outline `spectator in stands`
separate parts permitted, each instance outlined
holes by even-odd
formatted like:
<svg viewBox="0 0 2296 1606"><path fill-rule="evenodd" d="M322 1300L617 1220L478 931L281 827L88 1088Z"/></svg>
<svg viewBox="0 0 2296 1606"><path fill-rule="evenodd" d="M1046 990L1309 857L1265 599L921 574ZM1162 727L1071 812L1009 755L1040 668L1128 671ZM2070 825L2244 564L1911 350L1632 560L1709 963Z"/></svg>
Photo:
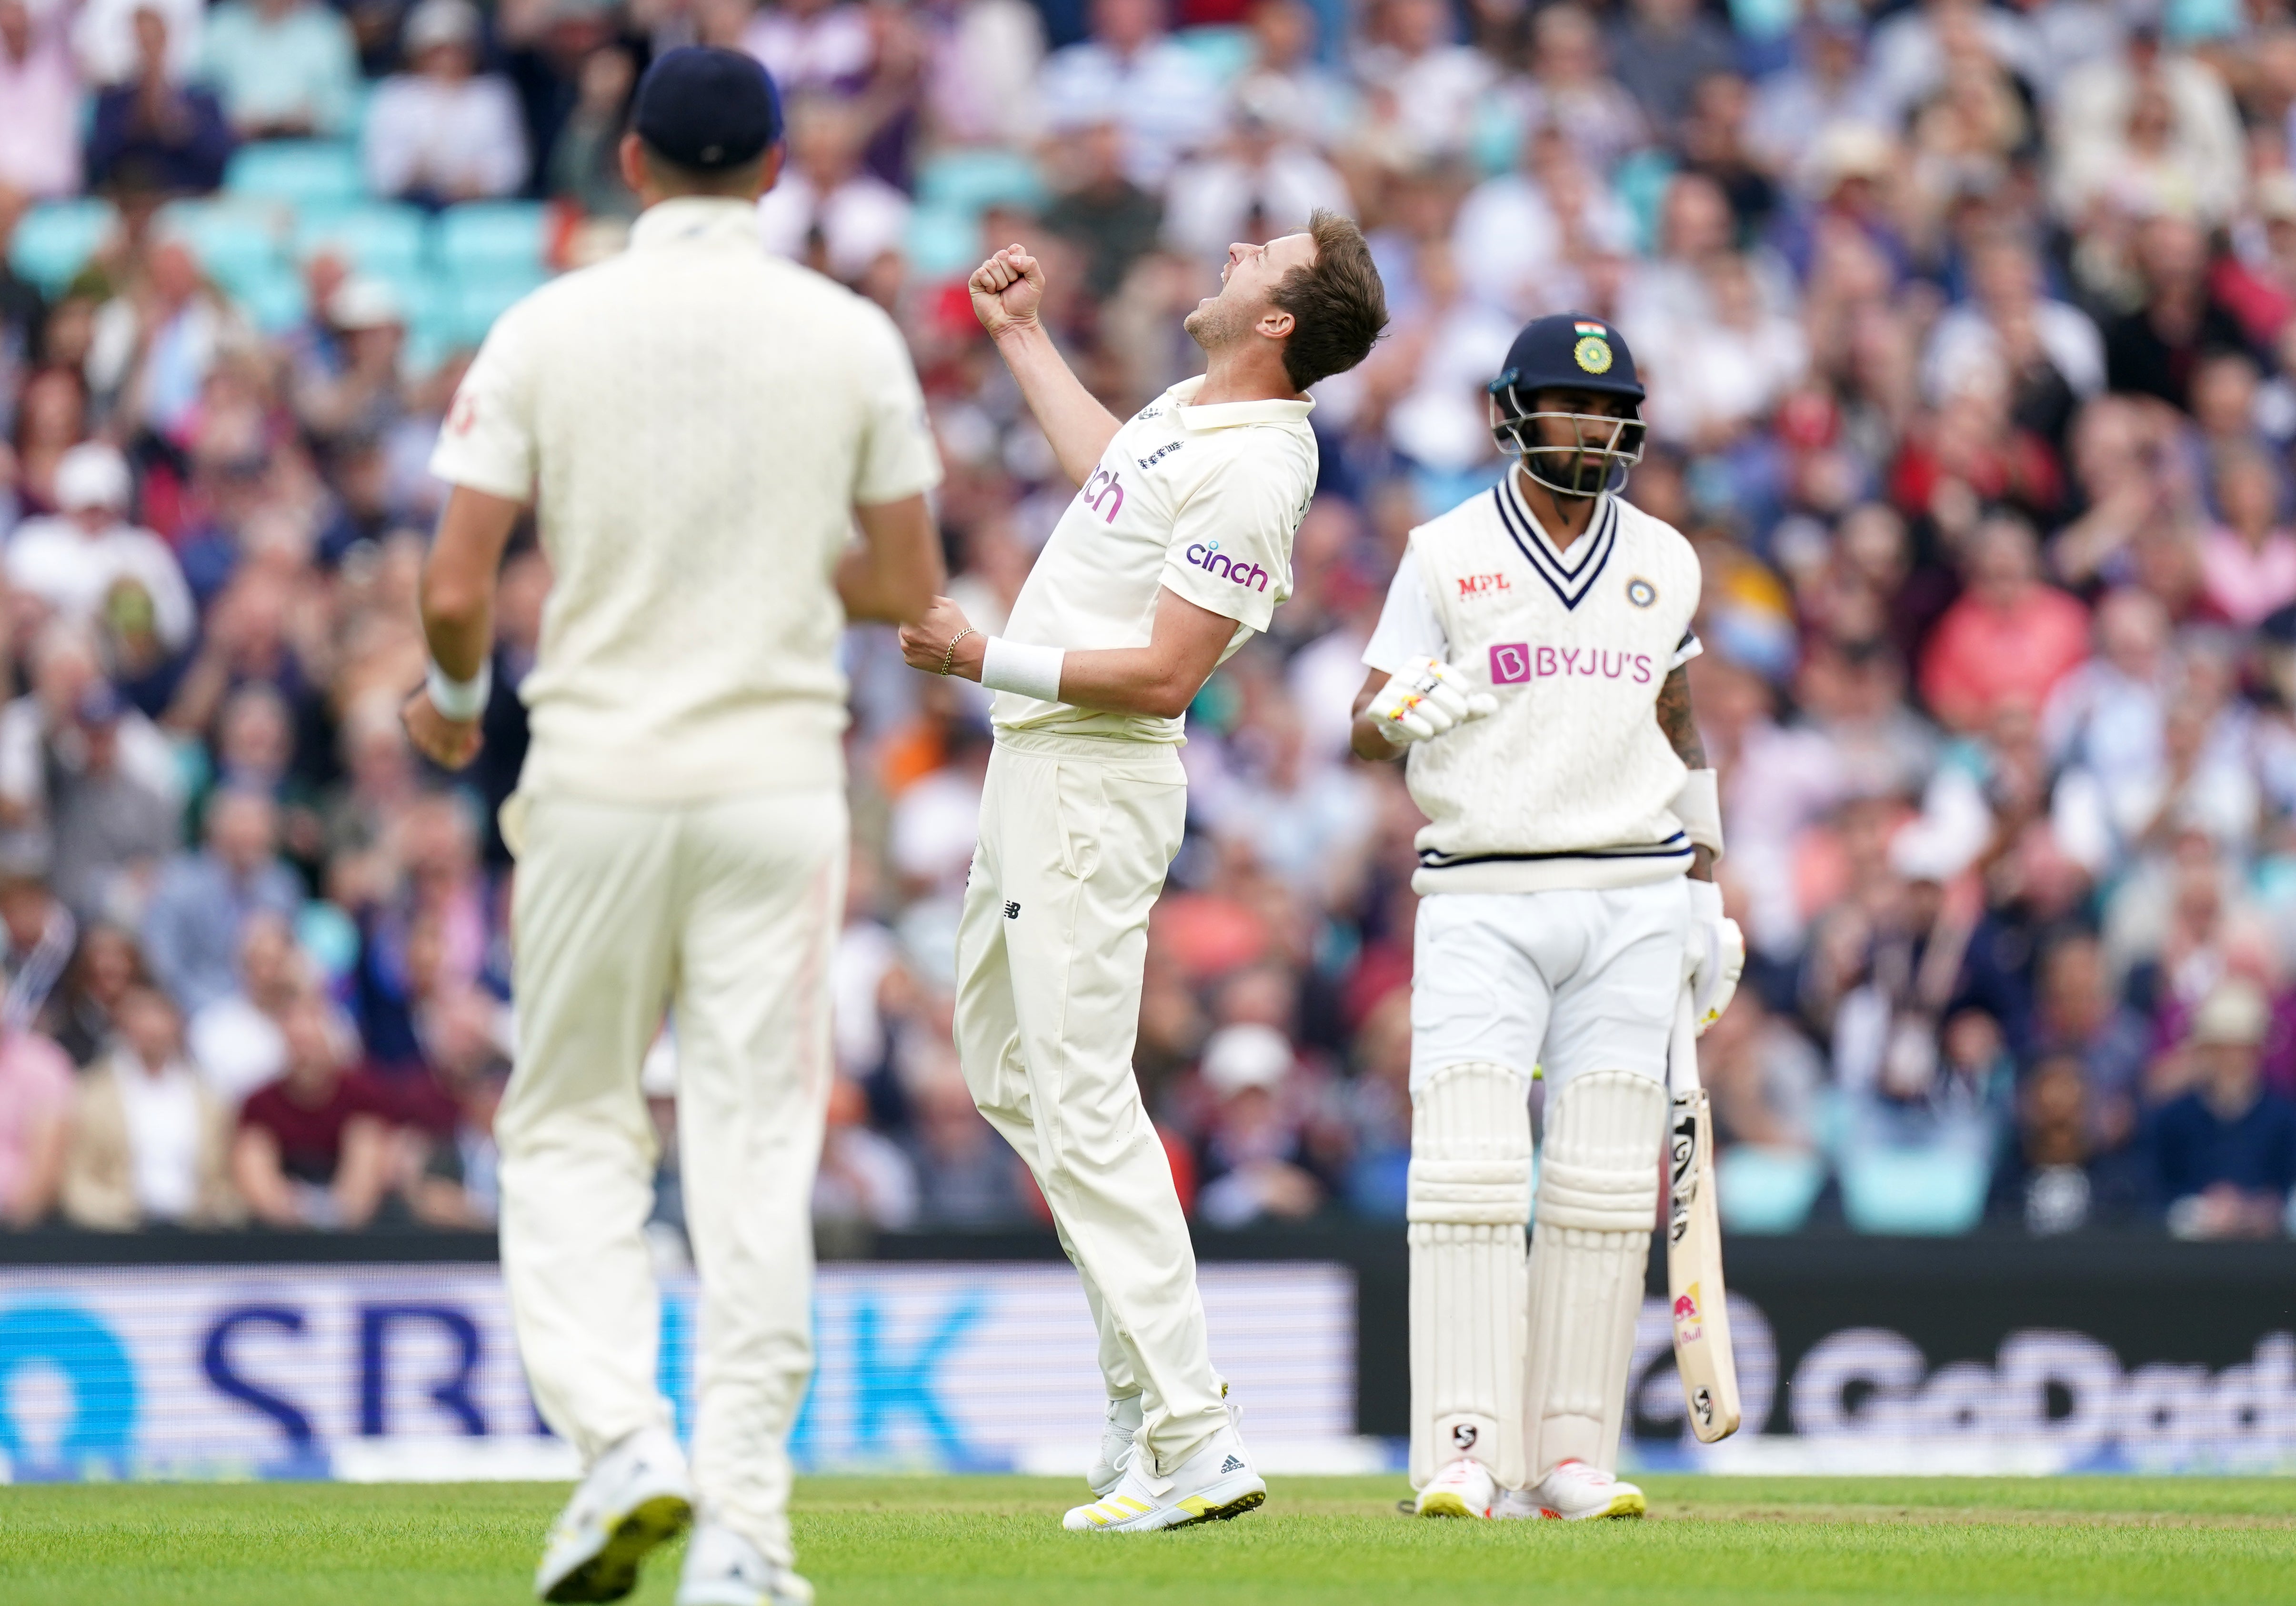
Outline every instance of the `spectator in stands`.
<svg viewBox="0 0 2296 1606"><path fill-rule="evenodd" d="M2198 1073L2195 1086L2156 1112L2146 1137L2172 1233L2189 1238L2270 1236L2281 1232L2292 1187L2296 1187L2296 1104L2264 1088L2259 1070L2270 1013L2262 989L2243 978L2219 983L2194 1017L2191 1051Z"/></svg>
<svg viewBox="0 0 2296 1606"><path fill-rule="evenodd" d="M79 111L82 88L68 45L70 8L52 3L36 9L30 0L0 0L0 103L7 111L0 119L0 188L40 199L63 198L78 191L81 179Z"/></svg>
<svg viewBox="0 0 2296 1606"><path fill-rule="evenodd" d="M882 258L902 250L911 208L906 196L861 167L863 126L856 109L843 102L818 94L792 102L789 112L789 160L779 181L758 201L759 225L767 248L849 283L857 283Z"/></svg>
<svg viewBox="0 0 2296 1606"><path fill-rule="evenodd" d="M1054 136L1064 138L1116 115L1125 134L1125 167L1129 178L1144 188L1157 190L1182 157L1218 135L1222 119L1218 88L1193 54L1164 34L1164 0L1092 0L1090 39L1052 53L1044 61L1036 86L1046 121Z"/></svg>
<svg viewBox="0 0 2296 1606"><path fill-rule="evenodd" d="M918 1212L918 1179L907 1155L866 1125L867 1100L859 1085L842 1076L832 1077L823 1150L813 1193L815 1220L841 1226L897 1230L913 1225Z"/></svg>
<svg viewBox="0 0 2296 1606"><path fill-rule="evenodd" d="M2108 384L2115 391L2155 397L2181 409L2188 406L2190 382L2199 359L2211 352L2245 348L2245 332L2235 316L2216 297L2210 284L2210 244L2206 228L2188 217L2164 211L2143 223L2136 234L2136 260L2144 291L2143 304L2112 322L2103 331Z"/></svg>
<svg viewBox="0 0 2296 1606"><path fill-rule="evenodd" d="M1655 127L1672 129L1691 109L1695 86L1710 75L1727 72L1734 66L1734 52L1727 34L1693 0L1633 0L1614 25L1609 51L1615 75Z"/></svg>
<svg viewBox="0 0 2296 1606"><path fill-rule="evenodd" d="M2151 1203L2152 1185L2138 1155L2126 1148L2116 1149L2100 1141L2090 1083L2079 1061L2069 1056L2044 1058L2026 1080L2018 1096L2018 1130L1993 1184L1993 1205L2037 1236L2051 1236L2095 1225L2128 1225Z"/></svg>
<svg viewBox="0 0 2296 1606"><path fill-rule="evenodd" d="M257 1221L275 1227L356 1230L373 1220L390 1184L396 1153L396 1107L382 1090L348 1067L352 1045L348 1027L321 994L306 990L286 1010L280 1024L288 1047L283 1077L251 1094L242 1109L232 1151L232 1179Z"/></svg>
<svg viewBox="0 0 2296 1606"><path fill-rule="evenodd" d="M63 903L85 919L108 914L124 917L141 908L177 838L181 801L129 749L151 735L150 725L108 684L97 680L79 697L69 725L52 733L47 747L52 881Z"/></svg>
<svg viewBox="0 0 2296 1606"><path fill-rule="evenodd" d="M1325 1187L1309 1165L1293 1047L1278 1028L1263 1024L1242 1023L1223 1027L1206 1044L1201 1069L1203 1085L1213 1101L1201 1143L1200 1214L1210 1225L1230 1228L1264 1218L1296 1219L1313 1215L1324 1202Z"/></svg>
<svg viewBox="0 0 2296 1606"><path fill-rule="evenodd" d="M55 1205L61 1182L75 1090L71 1061L53 1042L36 1033L0 1024L0 1220L13 1227L29 1227L45 1219Z"/></svg>
<svg viewBox="0 0 2296 1606"><path fill-rule="evenodd" d="M221 0L209 13L201 41L201 77L216 90L240 137L253 140L291 137L339 137L349 130L357 109L360 84L356 45L350 26L339 11L316 0Z"/></svg>
<svg viewBox="0 0 2296 1606"><path fill-rule="evenodd" d="M478 75L482 20L469 0L422 0L407 15L400 44L411 70L393 75L375 88L365 129L363 159L369 186L375 193L431 207L511 195L525 182L529 159L518 102L509 85L497 76Z"/></svg>
<svg viewBox="0 0 2296 1606"><path fill-rule="evenodd" d="M182 86L170 75L168 20L158 7L144 4L135 10L133 22L137 57L133 80L101 91L95 103L86 156L87 173L94 186L129 192L193 194L210 193L218 187L234 141L215 94L205 89Z"/></svg>
<svg viewBox="0 0 2296 1606"><path fill-rule="evenodd" d="M576 205L586 217L627 220L636 217L640 205L621 175L618 148L638 70L629 51L615 45L592 52L581 63L576 102L549 153L545 188L552 198Z"/></svg>
<svg viewBox="0 0 2296 1606"><path fill-rule="evenodd" d="M2212 613L2241 627L2253 628L2269 613L2296 600L2296 536L2288 531L2282 516L2283 481L2281 471L2262 448L2247 444L2227 452L2216 466L2216 502L2223 518L2202 536L2200 553L2206 600Z"/></svg>
<svg viewBox="0 0 2296 1606"><path fill-rule="evenodd" d="M323 355L316 350L294 377L293 401L299 421L318 440L332 443L357 438L375 439L398 422L407 407L400 370L408 324L399 294L387 280L365 274L345 278L328 299L326 312L336 338Z"/></svg>
<svg viewBox="0 0 2296 1606"><path fill-rule="evenodd" d="M144 924L144 947L155 973L179 1007L194 1016L208 1004L232 993L245 922L258 911L268 911L291 920L304 899L294 874L277 857L277 811L273 800L258 793L234 791L217 793L208 804L205 850L178 855L164 867Z"/></svg>
<svg viewBox="0 0 2296 1606"><path fill-rule="evenodd" d="M76 1226L122 1232L153 1225L209 1227L235 1224L242 1213L228 1176L233 1118L230 1107L208 1086L183 1055L180 1017L164 994L147 987L132 989L121 1002L119 1045L80 1083L61 1187L63 1216Z"/></svg>
<svg viewBox="0 0 2296 1606"><path fill-rule="evenodd" d="M424 1047L430 1081L401 1101L420 1152L407 1201L416 1219L433 1225L464 1230L490 1228L499 1214L498 1155L492 1124L512 1068L502 1045L504 1010L492 996L475 987L453 989L433 1005L424 1026Z"/></svg>
<svg viewBox="0 0 2296 1606"><path fill-rule="evenodd" d="M759 6L742 35L742 46L763 62L784 97L816 93L847 96L857 91L867 78L876 52L865 8L845 0L775 0L775 4Z"/></svg>
<svg viewBox="0 0 2296 1606"><path fill-rule="evenodd" d="M6 992L0 999L0 1028L22 1029L44 1022L75 949L78 928L70 912L53 894L44 876L20 865L0 873L0 976L4 976Z"/></svg>
<svg viewBox="0 0 2296 1606"><path fill-rule="evenodd" d="M189 645L197 622L191 594L175 555L158 536L128 521L134 488L127 462L114 446L90 440L62 454L53 477L57 516L28 520L17 529L5 548L5 578L12 588L44 602L60 618L85 627L112 611L148 610L161 643L171 654Z"/></svg>
<svg viewBox="0 0 2296 1606"><path fill-rule="evenodd" d="M251 1093L275 1080L286 1068L287 1046L281 1023L290 1005L315 983L309 959L298 946L290 922L276 911L258 908L247 918L241 935L237 988L204 1004L189 1020L188 1039L192 1057L206 1084L228 1105L235 1108Z"/></svg>
<svg viewBox="0 0 2296 1606"><path fill-rule="evenodd" d="M112 1045L119 1005L132 987L152 984L133 932L117 924L96 923L82 932L78 946L39 1018L39 1028L66 1051L74 1065L82 1069L94 1062Z"/></svg>
<svg viewBox="0 0 2296 1606"><path fill-rule="evenodd" d="M2087 613L2077 600L2040 578L2036 537L2030 525L2014 516L1997 516L1985 521L1973 537L1968 592L1939 619L1921 665L1921 692L1934 714L1948 726L1963 731L1987 726L2005 705L2040 709L2057 683L2087 657Z"/></svg>
<svg viewBox="0 0 2296 1606"><path fill-rule="evenodd" d="M914 1135L908 1150L917 1177L920 1220L938 1225L980 1228L1013 1225L1028 1220L1018 1158L980 1114L952 1056L914 1096Z"/></svg>
<svg viewBox="0 0 2296 1606"><path fill-rule="evenodd" d="M1074 184L1046 210L1046 229L1073 244L1082 259L1085 289L1096 300L1115 295L1135 263L1156 248L1164 217L1160 198L1126 176L1122 132L1111 110L1109 116L1076 130L1064 144ZM1183 171L1173 182L1185 185L1190 177ZM1226 241L1218 247L1219 259L1226 260Z"/></svg>

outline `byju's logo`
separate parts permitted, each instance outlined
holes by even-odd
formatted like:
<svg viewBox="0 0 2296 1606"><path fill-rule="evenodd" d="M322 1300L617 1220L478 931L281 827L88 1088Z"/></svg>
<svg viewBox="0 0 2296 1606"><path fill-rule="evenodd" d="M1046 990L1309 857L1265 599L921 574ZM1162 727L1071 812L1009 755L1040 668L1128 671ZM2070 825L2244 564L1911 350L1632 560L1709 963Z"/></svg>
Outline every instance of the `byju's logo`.
<svg viewBox="0 0 2296 1606"><path fill-rule="evenodd" d="M1241 586L1252 587L1263 593L1267 590L1267 570L1256 563L1242 565L1219 552L1219 543L1193 543L1184 554L1189 563Z"/></svg>
<svg viewBox="0 0 2296 1606"><path fill-rule="evenodd" d="M1654 666L1650 655L1587 648L1561 648L1508 642L1491 645L1489 651L1490 678L1493 684L1516 684L1550 677L1626 679L1636 684L1650 684Z"/></svg>

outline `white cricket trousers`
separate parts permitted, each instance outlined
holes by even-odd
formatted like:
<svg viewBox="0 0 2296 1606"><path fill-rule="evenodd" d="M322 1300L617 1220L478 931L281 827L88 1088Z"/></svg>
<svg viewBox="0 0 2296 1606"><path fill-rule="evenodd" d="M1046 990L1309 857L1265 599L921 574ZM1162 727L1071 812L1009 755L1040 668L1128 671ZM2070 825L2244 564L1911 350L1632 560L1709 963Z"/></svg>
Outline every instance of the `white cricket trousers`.
<svg viewBox="0 0 2296 1606"><path fill-rule="evenodd" d="M752 794L683 807L627 807L550 795L529 801L513 897L514 972L520 1037L516 1068L495 1124L501 1157L501 1253L521 1358L542 1416L590 1463L629 1433L671 1421L657 1382L660 1299L642 1229L652 1208L657 1143L639 1084L640 1065L670 1005L677 1034L679 1159L688 1231L701 1282L692 1465L701 1511L789 1563L787 1433L810 1374L811 1198L830 1077L829 965L842 905L849 822L841 788Z"/></svg>
<svg viewBox="0 0 2296 1606"><path fill-rule="evenodd" d="M1064 1248L1078 1269L1099 1335L1100 1362L1110 1397L1143 1397L1142 1443L1160 1473L1170 1470L1226 1422L1220 1381L1212 1369L1192 1247L1166 1153L1144 1105L1132 1069L1151 912L1184 834L1185 774L1172 745L999 732L986 776L979 834L958 937L955 1034L965 1077L978 1107L1029 1164L1054 1216Z"/></svg>

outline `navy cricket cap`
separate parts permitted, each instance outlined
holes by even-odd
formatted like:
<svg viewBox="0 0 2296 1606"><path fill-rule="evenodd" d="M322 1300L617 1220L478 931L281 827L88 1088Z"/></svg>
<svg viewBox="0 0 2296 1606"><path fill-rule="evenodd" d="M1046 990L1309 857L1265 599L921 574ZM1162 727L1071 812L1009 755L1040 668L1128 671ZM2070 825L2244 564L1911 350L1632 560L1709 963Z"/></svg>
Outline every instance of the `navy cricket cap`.
<svg viewBox="0 0 2296 1606"><path fill-rule="evenodd" d="M752 161L782 137L780 100L770 75L756 59L742 52L706 46L681 46L657 57L643 77L636 94L631 127L647 146L676 166L701 172L722 171Z"/></svg>
<svg viewBox="0 0 2296 1606"><path fill-rule="evenodd" d="M1535 318L1522 328L1510 348L1501 373L1488 387L1495 396L1512 390L1522 395L1546 389L1573 389L1624 395L1641 401L1645 393L1624 337L1608 322L1573 312Z"/></svg>

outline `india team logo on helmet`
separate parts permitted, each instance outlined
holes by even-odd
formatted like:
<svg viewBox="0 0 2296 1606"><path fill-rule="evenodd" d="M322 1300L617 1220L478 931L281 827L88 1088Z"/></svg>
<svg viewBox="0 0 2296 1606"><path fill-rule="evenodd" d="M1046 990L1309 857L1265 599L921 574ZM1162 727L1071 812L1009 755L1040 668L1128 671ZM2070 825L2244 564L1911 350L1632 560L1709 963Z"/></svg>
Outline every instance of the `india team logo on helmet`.
<svg viewBox="0 0 2296 1606"><path fill-rule="evenodd" d="M1532 479L1565 496L1587 496L1623 488L1627 473L1640 460L1645 432L1639 408L1644 394L1624 337L1607 323L1572 312L1535 319L1522 328L1509 350L1505 369L1488 387L1490 427L1501 451L1520 460ZM1537 398L1552 392L1575 392L1621 397L1630 404L1623 417L1543 405Z"/></svg>

